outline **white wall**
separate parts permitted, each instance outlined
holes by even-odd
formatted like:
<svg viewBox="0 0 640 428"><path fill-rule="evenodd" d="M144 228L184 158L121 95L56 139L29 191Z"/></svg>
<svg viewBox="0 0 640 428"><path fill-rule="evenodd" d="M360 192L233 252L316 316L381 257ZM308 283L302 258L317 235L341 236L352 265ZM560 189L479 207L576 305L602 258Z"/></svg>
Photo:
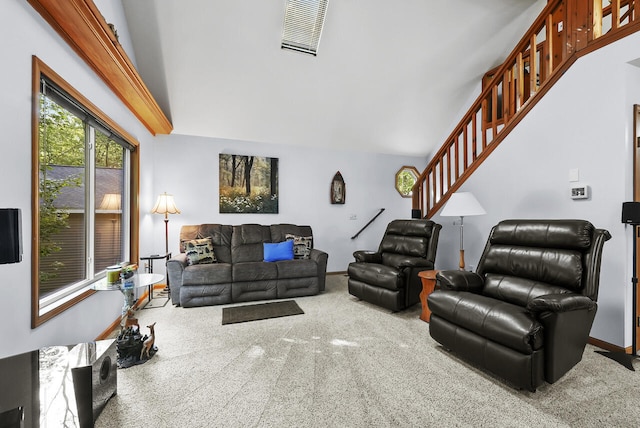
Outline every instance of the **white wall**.
<svg viewBox="0 0 640 428"><path fill-rule="evenodd" d="M0 80L4 82L2 103L0 103L0 128L4 132L0 144L2 151L2 169L3 179L0 185L0 208L20 208L22 212L23 261L15 264L0 265L0 295L0 357L38 348L42 346L66 344L93 340L101 333L119 316L123 300L119 292L99 292L78 305L35 329L31 328L31 110L32 55L36 55L93 103L143 144L151 139L150 135L136 119L26 1L20 0L7 0L2 2L2 12L0 16L0 37L3 41L0 50L4 63L0 70Z"/></svg>
<svg viewBox="0 0 640 428"><path fill-rule="evenodd" d="M579 218L589 220L597 227L607 229L613 238L605 244L601 276L598 311L591 336L619 346L631 344L631 230L621 223L621 202L632 200L632 145L633 103L640 103L640 69L626 63L640 56L640 35L636 34L580 59L534 108L481 166L460 190L472 192L486 209L488 215L465 218L465 249L467 264L476 267L491 227L499 221L508 218ZM458 228L452 224L453 218L436 216L435 220L444 224L437 265L439 269L456 268L458 252ZM579 168L580 180L591 186L590 200L571 200L569 196L569 169Z"/></svg>
<svg viewBox="0 0 640 428"><path fill-rule="evenodd" d="M142 172L141 183L153 182L153 195L141 195L142 230L141 237L141 254L164 252L164 223L161 216L149 214L157 195L165 191L173 195L181 214L169 216L169 250L177 254L180 226L187 224L213 223L232 224L257 223L262 224L289 223L312 226L314 234L314 246L329 253L328 272L346 271L348 263L353 261L352 252L358 249L376 249L388 222L397 218L411 218L411 199L401 197L394 187L395 174L404 165L424 167L427 158L302 148L275 144L267 144L178 135L157 136L151 151L153 175ZM279 214L220 214L218 204L218 161L220 153L263 156L279 158ZM345 205L330 204L330 185L336 171L341 172L346 184ZM380 208L386 209L356 240L349 239L378 212Z"/></svg>
<svg viewBox="0 0 640 428"><path fill-rule="evenodd" d="M23 0L3 1L0 28L3 61L0 76L5 84L0 111L5 183L0 185L0 207L22 208L24 257L21 263L0 266L2 298L0 302L0 357L48 345L92 340L119 316L122 300L118 293L100 292L34 330L30 329L31 277L31 55L38 56L141 143L141 187L140 192L141 254L158 253L164 249L164 224L161 216L148 213L161 191L173 193L182 214L170 218L170 250L176 252L180 225L213 222L235 224L289 222L313 226L316 247L329 253L329 271L345 271L355 249L375 249L387 223L394 218L409 218L411 201L399 196L393 186L394 173L403 165L425 166L426 159L292 147L176 135L152 138L145 129L40 16ZM489 230L498 220L511 217L584 218L612 232L613 239L605 244L598 315L591 336L619 345L630 344L630 231L620 223L620 203L631 199L632 104L640 102L640 70L625 63L640 56L640 36L634 35L577 62L461 190L472 190L489 213L485 216L465 220L465 245L468 265L476 266ZM276 157L280 159L280 214L267 215L218 214L218 154L222 152ZM435 217L443 226L436 264L439 269L457 267L458 230L450 218ZM573 201L568 198L568 170L579 167L581 179L591 185L592 197L587 201ZM341 171L346 183L346 205L329 204L329 186L335 171ZM357 240L350 239L381 207L387 210ZM120 36L126 35L126 26L116 22Z"/></svg>

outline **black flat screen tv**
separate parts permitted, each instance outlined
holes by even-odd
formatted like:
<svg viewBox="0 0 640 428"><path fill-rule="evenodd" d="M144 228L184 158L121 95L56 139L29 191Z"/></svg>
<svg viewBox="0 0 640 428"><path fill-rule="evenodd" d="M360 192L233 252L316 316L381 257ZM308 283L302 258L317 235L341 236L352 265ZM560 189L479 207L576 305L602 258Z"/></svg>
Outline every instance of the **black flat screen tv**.
<svg viewBox="0 0 640 428"><path fill-rule="evenodd" d="M22 261L22 245L21 222L21 210L16 208L0 208L0 264L16 263Z"/></svg>

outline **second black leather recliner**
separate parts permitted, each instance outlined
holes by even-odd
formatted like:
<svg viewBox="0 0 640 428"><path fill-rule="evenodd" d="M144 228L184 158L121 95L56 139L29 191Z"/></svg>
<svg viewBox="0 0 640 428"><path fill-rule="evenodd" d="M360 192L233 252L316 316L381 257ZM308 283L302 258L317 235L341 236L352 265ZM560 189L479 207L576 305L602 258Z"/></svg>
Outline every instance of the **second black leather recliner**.
<svg viewBox="0 0 640 428"><path fill-rule="evenodd" d="M419 297L422 287L418 272L434 269L437 246L441 225L425 219L395 220L389 223L382 240L377 251L354 251L355 262L350 263L348 269L348 289L349 293L360 299L394 311L399 311L419 302Z"/></svg>

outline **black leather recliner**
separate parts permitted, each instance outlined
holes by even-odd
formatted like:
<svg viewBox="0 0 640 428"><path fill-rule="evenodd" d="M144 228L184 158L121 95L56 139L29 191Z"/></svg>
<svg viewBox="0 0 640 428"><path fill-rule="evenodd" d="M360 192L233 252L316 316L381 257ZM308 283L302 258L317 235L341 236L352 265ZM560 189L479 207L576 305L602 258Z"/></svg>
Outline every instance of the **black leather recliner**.
<svg viewBox="0 0 640 428"><path fill-rule="evenodd" d="M493 227L475 273L463 271L440 271L436 277L436 290L428 298L428 305L432 312L429 329L433 339L469 362L496 375L517 387L533 391L545 381L552 383L556 381L581 360L596 312L602 250L604 242L611 237L608 231L595 228L590 222L581 220L506 220Z"/></svg>
<svg viewBox="0 0 640 428"><path fill-rule="evenodd" d="M349 293L360 299L394 311L399 311L419 302L419 295L422 289L421 282L417 274L421 271L434 269L438 239L441 225L425 219L395 220L389 223L377 252L367 251L357 251L353 254L356 261L349 264L348 269L348 289Z"/></svg>

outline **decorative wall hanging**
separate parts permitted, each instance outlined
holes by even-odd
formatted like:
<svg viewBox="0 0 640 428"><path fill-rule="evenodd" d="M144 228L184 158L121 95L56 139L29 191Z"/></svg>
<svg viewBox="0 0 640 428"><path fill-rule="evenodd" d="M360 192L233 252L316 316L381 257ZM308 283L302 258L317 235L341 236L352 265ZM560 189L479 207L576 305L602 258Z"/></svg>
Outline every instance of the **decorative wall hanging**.
<svg viewBox="0 0 640 428"><path fill-rule="evenodd" d="M220 213L278 213L278 158L225 154L219 154L219 207Z"/></svg>
<svg viewBox="0 0 640 428"><path fill-rule="evenodd" d="M334 176L331 185L330 194L331 204L344 204L346 195L346 186L342 176L339 170Z"/></svg>

